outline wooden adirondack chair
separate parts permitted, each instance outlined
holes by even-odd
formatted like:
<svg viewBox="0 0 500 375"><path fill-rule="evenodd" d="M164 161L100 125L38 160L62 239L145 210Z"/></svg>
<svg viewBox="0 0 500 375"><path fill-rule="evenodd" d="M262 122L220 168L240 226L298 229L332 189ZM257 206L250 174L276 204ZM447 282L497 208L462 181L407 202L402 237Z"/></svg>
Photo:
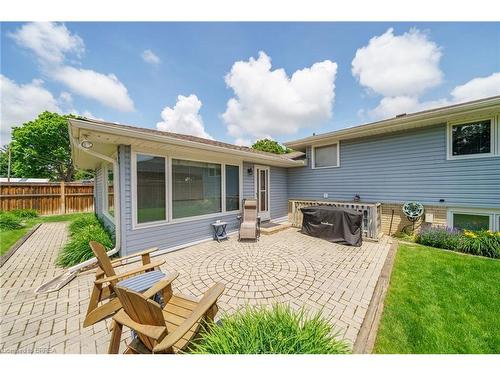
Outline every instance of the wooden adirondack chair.
<svg viewBox="0 0 500 375"><path fill-rule="evenodd" d="M128 289L117 286L115 290L124 308L113 316L112 333L108 354L118 354L122 330L124 325L135 331L137 336L127 347L125 354L178 353L188 348L193 339L197 337L201 327L209 322L213 322L215 316L218 310L217 305L217 300L224 290L224 286L218 283L211 287L198 302L185 296L172 295L171 284L178 274L174 274L160 281L147 291L141 294L132 291ZM159 304L149 298L161 292L166 306L162 309Z"/></svg>
<svg viewBox="0 0 500 375"><path fill-rule="evenodd" d="M103 245L92 240L89 244L97 260L98 264L93 290L90 299L85 320L84 319L83 328L92 325L104 319L114 313L121 308L120 300L117 297L114 290L115 285L121 280L133 277L141 273L152 271L166 262L164 261L151 262L150 255L151 252L157 250L157 248L153 248L121 258L113 261L109 258ZM114 269L125 265L124 261L137 256L141 256L142 260L142 266L117 274Z"/></svg>

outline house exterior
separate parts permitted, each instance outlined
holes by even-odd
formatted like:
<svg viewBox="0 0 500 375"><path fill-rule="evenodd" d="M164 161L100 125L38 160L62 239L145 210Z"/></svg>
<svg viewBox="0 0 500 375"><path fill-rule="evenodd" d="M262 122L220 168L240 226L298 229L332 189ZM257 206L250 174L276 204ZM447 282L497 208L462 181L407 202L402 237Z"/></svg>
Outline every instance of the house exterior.
<svg viewBox="0 0 500 375"><path fill-rule="evenodd" d="M213 230L211 224L218 220L226 222L228 232L238 229L242 199L259 197L259 209L262 220L286 221L288 213L287 176L288 168L302 167L304 162L277 155L201 138L92 120L69 119L70 138L73 158L78 168L95 169L95 212L115 234L117 244L122 254L130 254L148 247L158 247L163 250L173 250L212 238Z"/></svg>
<svg viewBox="0 0 500 375"><path fill-rule="evenodd" d="M77 167L95 169L95 212L115 233L122 254L129 254L154 245L166 252L212 238L212 222L219 220L228 222L228 231L237 230L242 198L258 198L260 214L263 220L282 221L289 219L297 201L309 204L353 201L358 194L363 205L377 204L380 233L392 234L409 224L400 208L405 201L418 201L424 205L425 214L416 225L428 224L500 230L500 96L401 116L390 119L284 143L298 152L288 155L275 155L229 144L200 138L91 120L69 119L73 157Z"/></svg>

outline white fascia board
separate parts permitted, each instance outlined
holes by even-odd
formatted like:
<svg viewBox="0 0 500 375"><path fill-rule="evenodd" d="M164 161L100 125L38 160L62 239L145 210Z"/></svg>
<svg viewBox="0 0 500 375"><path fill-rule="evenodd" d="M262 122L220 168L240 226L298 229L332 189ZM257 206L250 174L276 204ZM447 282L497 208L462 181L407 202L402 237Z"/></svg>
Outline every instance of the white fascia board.
<svg viewBox="0 0 500 375"><path fill-rule="evenodd" d="M275 166L292 167L299 167L304 165L303 161L290 160L259 154L212 145L170 137L166 135L152 134L142 132L138 130L120 128L119 125L116 126L99 123L93 123L89 121L83 121L76 119L70 119L71 125L83 129L104 133L140 139L155 142L165 143L180 146L235 155L244 158L245 161L256 161L271 164Z"/></svg>
<svg viewBox="0 0 500 375"><path fill-rule="evenodd" d="M284 142L284 145L291 148L298 148L308 146L318 142L342 140L368 136L381 133L402 130L418 126L423 126L434 125L443 122L447 122L449 117L462 114L466 112L490 110L500 110L500 96L470 103L437 109L384 120L378 122L360 125L336 131L308 137L292 141Z"/></svg>

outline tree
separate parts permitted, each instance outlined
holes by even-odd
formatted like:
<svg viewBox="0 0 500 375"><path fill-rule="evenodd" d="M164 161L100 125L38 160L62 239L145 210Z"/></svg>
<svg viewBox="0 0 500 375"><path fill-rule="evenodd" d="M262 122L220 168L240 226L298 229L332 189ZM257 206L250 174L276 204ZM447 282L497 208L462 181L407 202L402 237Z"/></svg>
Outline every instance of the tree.
<svg viewBox="0 0 500 375"><path fill-rule="evenodd" d="M283 154L292 152L293 150L282 145L277 142L277 141L269 139L265 139L257 140L251 147L256 150L257 150L278 154Z"/></svg>
<svg viewBox="0 0 500 375"><path fill-rule="evenodd" d="M45 111L39 115L37 119L27 122L20 126L13 128L11 145L12 171L12 175L18 177L48 178L59 181L72 181L75 173L75 168L71 156L67 119L75 116L71 115L62 115Z"/></svg>
<svg viewBox="0 0 500 375"><path fill-rule="evenodd" d="M9 146L5 145L0 147L0 176L4 176L7 177L8 173L8 147Z"/></svg>

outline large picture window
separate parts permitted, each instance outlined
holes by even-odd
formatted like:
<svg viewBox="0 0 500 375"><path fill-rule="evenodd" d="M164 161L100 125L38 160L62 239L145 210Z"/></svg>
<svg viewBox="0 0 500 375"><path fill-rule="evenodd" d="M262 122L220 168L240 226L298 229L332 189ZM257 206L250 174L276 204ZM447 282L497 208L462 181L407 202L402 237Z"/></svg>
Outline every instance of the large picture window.
<svg viewBox="0 0 500 375"><path fill-rule="evenodd" d="M488 154L492 153L492 124L491 120L486 120L482 121L479 121L461 124L451 125L451 156L462 156L484 154Z"/></svg>
<svg viewBox="0 0 500 375"><path fill-rule="evenodd" d="M165 157L160 157L147 155L137 154L136 161L137 193L137 224L143 223L166 220L166 185L165 162Z"/></svg>
<svg viewBox="0 0 500 375"><path fill-rule="evenodd" d="M339 144L335 144L313 148L313 168L317 168L338 167L339 165L339 154L338 150Z"/></svg>
<svg viewBox="0 0 500 375"><path fill-rule="evenodd" d="M225 177L226 211L232 211L239 210L240 195L239 186L240 174L238 166L226 165L225 168L226 173Z"/></svg>
<svg viewBox="0 0 500 375"><path fill-rule="evenodd" d="M221 168L220 164L172 159L172 215L173 219L189 217L221 212L222 211Z"/></svg>

